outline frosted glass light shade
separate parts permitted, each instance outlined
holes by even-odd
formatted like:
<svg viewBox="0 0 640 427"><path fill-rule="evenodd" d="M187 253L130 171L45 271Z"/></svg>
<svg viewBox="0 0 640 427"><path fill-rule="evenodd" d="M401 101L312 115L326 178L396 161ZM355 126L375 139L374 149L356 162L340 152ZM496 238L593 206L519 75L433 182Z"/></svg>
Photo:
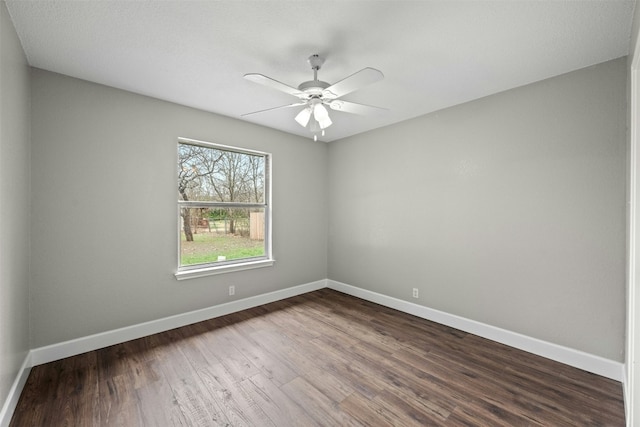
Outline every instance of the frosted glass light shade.
<svg viewBox="0 0 640 427"><path fill-rule="evenodd" d="M298 122L302 127L306 127L309 122L311 115L312 111L310 107L307 107L298 113L295 118L296 122Z"/></svg>

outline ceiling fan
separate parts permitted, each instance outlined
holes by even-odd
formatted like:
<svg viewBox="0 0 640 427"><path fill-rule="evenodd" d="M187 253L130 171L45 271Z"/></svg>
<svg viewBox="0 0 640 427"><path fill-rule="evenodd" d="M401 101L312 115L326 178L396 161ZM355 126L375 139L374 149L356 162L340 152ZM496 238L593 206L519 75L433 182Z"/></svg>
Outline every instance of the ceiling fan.
<svg viewBox="0 0 640 427"><path fill-rule="evenodd" d="M363 115L384 110L384 108L377 107L341 100L341 97L365 86L376 82L384 78L383 73L376 69L367 67L355 73L332 85L326 82L318 80L318 71L326 60L317 54L313 54L308 59L314 74L313 80L301 83L297 88L285 84L261 74L252 73L243 75L245 79L261 84L297 97L299 102L244 114L244 116L275 110L303 106L305 107L296 115L295 120L300 125L309 129L314 135L316 141L318 133L324 134L324 130L332 124L326 105L332 110Z"/></svg>

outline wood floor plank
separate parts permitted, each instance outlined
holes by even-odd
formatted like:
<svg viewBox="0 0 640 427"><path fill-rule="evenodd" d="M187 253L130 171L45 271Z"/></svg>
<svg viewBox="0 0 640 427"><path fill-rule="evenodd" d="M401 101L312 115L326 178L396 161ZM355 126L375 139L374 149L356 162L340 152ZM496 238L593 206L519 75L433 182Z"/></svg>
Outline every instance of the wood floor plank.
<svg viewBox="0 0 640 427"><path fill-rule="evenodd" d="M172 363L163 365L163 372L171 388L174 398L187 421L187 425L201 426L208 425L225 425L229 423L225 413L219 410L216 406L214 400L203 383L202 380L192 368L186 358L181 361L179 359Z"/></svg>
<svg viewBox="0 0 640 427"><path fill-rule="evenodd" d="M317 389L327 396L331 397L334 401L339 402L354 392L353 386L347 381L330 371L324 368L318 361L317 355L308 351L308 347L294 346L283 350L282 357L289 361L290 365L295 366L305 380Z"/></svg>
<svg viewBox="0 0 640 427"><path fill-rule="evenodd" d="M231 426L276 426L252 396L238 383L233 380L224 366L221 364L215 366L199 368L198 374L207 388L211 397L215 402L218 407L222 408L228 419Z"/></svg>
<svg viewBox="0 0 640 427"><path fill-rule="evenodd" d="M448 394L451 401L457 406L466 406L470 404L476 409L481 408L468 396L486 396L485 399L490 402L494 413L502 412L510 413L509 408L513 407L517 408L516 414L526 419L532 414L546 409L550 410L547 419L555 424L564 420L562 412L552 407L553 403L545 397L542 389L540 393L529 394L521 388L515 377L508 381L503 380L504 372L500 375L496 375L499 370L485 373L480 369L474 369L472 363L468 366L456 364L449 359L442 357L435 352L426 353L420 358L414 353L406 351L400 351L394 355L394 365L399 371L406 370L419 378L425 374L429 375L429 384L440 386L435 391L442 393L443 391ZM422 372L416 370L421 366L429 367Z"/></svg>
<svg viewBox="0 0 640 427"><path fill-rule="evenodd" d="M155 426L369 426L624 426L624 411L621 384L517 349L327 289L324 289L35 367L31 371L9 426Z"/></svg>
<svg viewBox="0 0 640 427"><path fill-rule="evenodd" d="M390 410L389 405L373 401L355 391L354 393L340 403L340 409L364 425L369 426L378 426L382 427L387 426L391 427L405 424L400 422L394 411ZM417 425L415 422L411 425Z"/></svg>
<svg viewBox="0 0 640 427"><path fill-rule="evenodd" d="M416 399L413 393L407 393L393 388L389 388L378 395L372 400L383 406L389 406L394 408L394 418L396 418L404 425L409 425L424 426L441 424L448 419L450 412L434 404L427 399L422 400Z"/></svg>
<svg viewBox="0 0 640 427"><path fill-rule="evenodd" d="M431 364L439 366L443 369L454 367L463 376L458 376L455 372L447 371L442 376L443 380L448 379L454 379L455 387L461 392L465 391L475 394L490 394L495 397L499 397L500 401L493 406L500 408L517 407L519 412L526 417L530 416L535 417L540 411L547 411L549 420L556 424L581 422L580 420L588 421L593 413L593 407L580 399L580 387L566 389L555 380L558 376L548 377L546 382L530 381L522 377L523 373L533 369L520 364L518 372L503 368L507 365L497 364L492 370L486 366L493 366L493 362L488 359L481 360L476 357L461 357L447 353L431 352L428 357ZM622 401L617 398L617 411L623 411ZM607 409L606 401L600 401L598 407L603 410ZM597 417L606 418L606 413L600 413ZM566 403L562 407L556 404L560 401ZM546 361L550 366L558 362ZM579 414L575 409L580 407ZM595 398L598 393L592 394ZM500 371L500 375L495 374Z"/></svg>
<svg viewBox="0 0 640 427"><path fill-rule="evenodd" d="M370 399L374 398L379 393L386 388L387 384L383 379L372 373L370 368L359 363L355 363L344 351L346 347L340 346L335 342L325 337L320 337L322 338L311 340L315 347L315 352L318 356L319 363L322 363L323 368L338 377L345 379L349 385L361 394Z"/></svg>
<svg viewBox="0 0 640 427"><path fill-rule="evenodd" d="M177 401L169 384L163 376L151 386L146 386L135 390L138 399L140 426L184 426L188 425L185 417ZM106 426L110 424L106 423L102 424Z"/></svg>
<svg viewBox="0 0 640 427"><path fill-rule="evenodd" d="M243 380L241 384L244 389L258 402L269 418L276 426L321 426L322 424L317 422L309 415L295 402L287 397L283 391L261 373L250 378Z"/></svg>
<svg viewBox="0 0 640 427"><path fill-rule="evenodd" d="M328 396L317 389L311 384L301 377L297 378L284 385L282 389L287 396L301 407L320 425L329 425L359 427L364 426L354 418L343 412L337 410L339 402L333 400Z"/></svg>
<svg viewBox="0 0 640 427"><path fill-rule="evenodd" d="M140 408L138 404L136 391L128 375L122 374L105 380L100 382L99 395L106 397L100 400L100 425L107 426L141 425L142 423ZM84 425L81 419L78 423L64 424L53 424L56 425Z"/></svg>
<svg viewBox="0 0 640 427"><path fill-rule="evenodd" d="M359 346L353 347L353 359L361 359L363 363L369 360L373 369L388 384L394 385L384 389L376 398L383 395L388 399L404 402L403 409L407 410L412 408L411 413L419 412L432 423L444 421L459 402L451 394L451 389L440 386L434 381L424 381L424 376L415 375L416 369L407 369L390 355L382 357L372 357L367 343L363 343ZM412 417L416 419L422 419L421 415Z"/></svg>

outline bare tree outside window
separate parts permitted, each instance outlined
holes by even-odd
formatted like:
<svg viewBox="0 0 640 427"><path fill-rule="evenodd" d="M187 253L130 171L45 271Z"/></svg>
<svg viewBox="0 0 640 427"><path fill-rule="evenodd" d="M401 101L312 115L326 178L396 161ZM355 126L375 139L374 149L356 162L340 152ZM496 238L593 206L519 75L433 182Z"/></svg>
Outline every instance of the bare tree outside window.
<svg viewBox="0 0 640 427"><path fill-rule="evenodd" d="M204 264L227 262L235 260L268 256L265 238L267 199L268 166L269 158L267 154L201 142L181 140L178 145L178 203L180 218L180 267Z"/></svg>

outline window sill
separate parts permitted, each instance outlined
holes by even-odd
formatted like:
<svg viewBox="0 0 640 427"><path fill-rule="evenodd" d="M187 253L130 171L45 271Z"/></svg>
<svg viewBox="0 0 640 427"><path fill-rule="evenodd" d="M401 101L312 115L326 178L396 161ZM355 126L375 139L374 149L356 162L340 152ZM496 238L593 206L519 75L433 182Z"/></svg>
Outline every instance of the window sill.
<svg viewBox="0 0 640 427"><path fill-rule="evenodd" d="M276 260L270 259L265 260L251 261L243 263L231 264L205 268L179 271L174 274L177 280L182 280L203 277L207 276L227 273L247 270L272 266L273 266Z"/></svg>

